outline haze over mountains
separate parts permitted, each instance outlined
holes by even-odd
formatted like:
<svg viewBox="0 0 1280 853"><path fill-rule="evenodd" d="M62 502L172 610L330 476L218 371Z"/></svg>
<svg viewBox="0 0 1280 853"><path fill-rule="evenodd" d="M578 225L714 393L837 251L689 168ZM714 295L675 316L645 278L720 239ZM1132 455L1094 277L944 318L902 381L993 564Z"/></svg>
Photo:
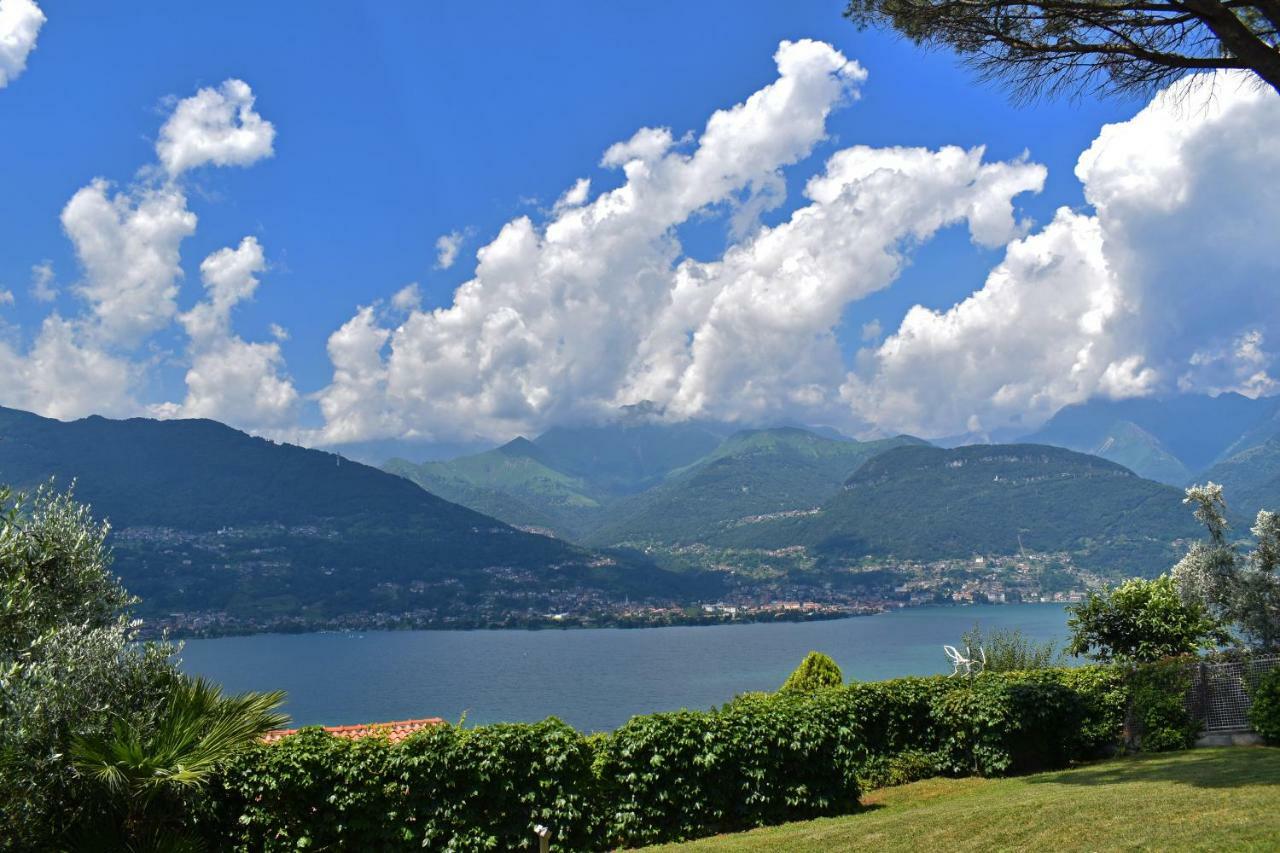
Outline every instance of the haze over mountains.
<svg viewBox="0 0 1280 853"><path fill-rule="evenodd" d="M1084 570L1114 577L1160 572L1199 531L1181 501L1181 486L1192 479L1224 482L1238 533L1245 534L1257 506L1280 507L1280 407L1277 400L1226 396L1158 401L1093 402L1063 410L1025 443L938 448L910 435L867 441L791 426L743 430L710 421L666 424L633 413L612 424L563 428L448 461L390 461L382 471L335 455L252 437L210 420L87 419L62 422L0 408L0 482L29 489L55 477L112 522L118 569L148 614L223 612L262 624L277 618L319 620L354 613L544 612L569 601L696 600L764 578L818 589L877 582L890 583L894 561L967 560L978 555L1054 554Z"/></svg>
<svg viewBox="0 0 1280 853"><path fill-rule="evenodd" d="M1237 524L1251 521L1259 509L1280 506L1280 397L1251 398L1231 393L1216 396L1184 395L1166 399L1098 400L1066 407L1024 441L1050 444L1097 455L1125 466L1144 477L1177 486L1210 480L1227 485L1227 499Z"/></svg>

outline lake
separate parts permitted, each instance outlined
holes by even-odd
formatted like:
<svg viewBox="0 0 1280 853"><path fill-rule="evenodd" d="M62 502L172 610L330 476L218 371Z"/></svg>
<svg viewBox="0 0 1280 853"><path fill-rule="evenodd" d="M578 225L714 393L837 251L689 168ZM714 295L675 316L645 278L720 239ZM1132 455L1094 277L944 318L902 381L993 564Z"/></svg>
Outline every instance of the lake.
<svg viewBox="0 0 1280 853"><path fill-rule="evenodd" d="M289 694L285 709L297 724L349 724L435 716L477 724L505 721L535 721L554 715L584 731L614 729L635 714L718 705L745 691L774 690L811 649L834 657L848 679L869 680L950 672L941 645L959 643L961 634L980 622L984 629L1017 628L1036 640L1066 640L1066 613L1062 605L1028 604L903 609L878 615L805 623L765 623L643 629L581 629L526 631L406 631L260 635L187 641L182 656L185 671L212 677L229 691L285 689Z"/></svg>

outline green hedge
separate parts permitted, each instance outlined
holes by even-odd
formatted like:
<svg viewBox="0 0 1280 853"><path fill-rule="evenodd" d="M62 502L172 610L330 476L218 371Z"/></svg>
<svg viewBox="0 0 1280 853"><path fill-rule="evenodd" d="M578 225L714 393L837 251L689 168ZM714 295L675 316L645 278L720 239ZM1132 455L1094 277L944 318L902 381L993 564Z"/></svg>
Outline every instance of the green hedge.
<svg viewBox="0 0 1280 853"><path fill-rule="evenodd" d="M1185 749L1193 746L1201 731L1201 723L1191 715L1188 698L1192 683L1192 669L1195 657L1176 657L1139 665L1128 674L1130 701L1127 736L1132 743L1144 751L1153 752Z"/></svg>
<svg viewBox="0 0 1280 853"><path fill-rule="evenodd" d="M314 728L243 755L208 795L203 821L212 849L269 850L326 849L458 851L529 848L536 823L553 828L555 850L585 850L655 843L852 810L862 785L892 784L938 774L1000 774L1054 767L1094 755L1116 742L1127 706L1123 679L1114 669L1087 667L1026 673L988 673L969 680L935 677L852 684L808 693L748 694L712 712L681 711L636 717L611 734L584 736L557 720L477 727L438 726L394 745L382 739L342 740Z"/></svg>

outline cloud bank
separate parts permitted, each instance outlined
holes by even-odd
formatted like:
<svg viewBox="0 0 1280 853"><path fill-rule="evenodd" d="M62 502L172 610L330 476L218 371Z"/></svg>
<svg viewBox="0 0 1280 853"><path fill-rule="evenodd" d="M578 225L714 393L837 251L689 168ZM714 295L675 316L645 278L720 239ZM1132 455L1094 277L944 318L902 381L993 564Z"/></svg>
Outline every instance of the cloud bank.
<svg viewBox="0 0 1280 853"><path fill-rule="evenodd" d="M1280 344L1280 256L1275 251L1275 222L1280 213L1280 148L1270 143L1280 131L1280 98L1238 73L1217 73L1175 84L1129 121L1105 126L1075 167L1093 214L1062 208L1045 228L1009 245L1004 257L978 292L946 312L915 307L880 347L864 352L841 392L855 414L876 425L934 435L1018 425L1034 426L1062 406L1096 396L1116 398L1177 392L1274 394L1275 347Z"/></svg>
<svg viewBox="0 0 1280 853"><path fill-rule="evenodd" d="M0 0L0 90L7 86L25 71L29 55L35 49L39 33L47 18L34 0Z"/></svg>
<svg viewBox="0 0 1280 853"><path fill-rule="evenodd" d="M1119 398L1186 391L1276 394L1280 267L1273 225L1280 215L1280 97L1235 73L1204 74L1163 91L1131 120L1103 127L1075 168L1088 204L1038 226L1019 215L1020 198L1043 189L1046 170L1026 157L992 162L981 148L828 148L788 216L763 218L785 199L784 170L808 160L827 139L829 114L854 103L868 78L865 69L825 43L804 40L779 44L775 77L738 104L712 113L698 134L647 126L606 149L599 164L619 178L594 194L590 177L575 179L541 215L515 217L475 253L474 272L441 307L426 307L416 282L354 312L326 341L333 378L312 395L298 392L286 369L279 324L266 342L247 341L234 331L233 316L253 298L270 266L256 236L213 252L199 266L201 298L182 311L183 244L198 228L183 185L192 169L250 165L274 154L275 127L254 110L254 92L235 79L175 102L156 139L156 163L125 187L98 178L72 196L61 216L83 274L56 287L50 264L33 266L33 298L54 301L60 288L80 299L76 315L48 314L26 348L0 340L0 401L62 418L93 412L217 418L257 432L321 445L406 436L445 441L510 438L560 424L606 419L623 407L647 402L666 419L717 418L746 424L798 419L867 434L906 431L929 437L1037 425L1062 406L1097 396ZM917 249L951 226L1001 257L971 295L943 311L916 305L895 327L858 311L860 300L895 283ZM184 333L182 399L149 404L137 397L157 367L147 347L166 328ZM711 218L725 222L728 246L710 259L691 259L680 242L681 226ZM437 269L454 267L471 232L454 231L435 241ZM860 340L863 349L846 359L841 341ZM321 425L301 426L313 404Z"/></svg>

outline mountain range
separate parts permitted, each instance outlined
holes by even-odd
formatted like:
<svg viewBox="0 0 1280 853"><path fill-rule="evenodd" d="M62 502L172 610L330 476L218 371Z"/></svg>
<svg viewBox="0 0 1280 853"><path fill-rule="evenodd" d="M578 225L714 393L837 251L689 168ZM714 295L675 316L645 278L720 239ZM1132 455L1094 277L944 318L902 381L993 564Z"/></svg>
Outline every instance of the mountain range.
<svg viewBox="0 0 1280 853"><path fill-rule="evenodd" d="M1224 484L1233 522L1248 528L1259 509L1280 506L1280 397L1248 398L1233 392L1216 396L1182 395L1164 399L1096 400L1065 407L1039 429L1020 440L1052 445L1097 455L1125 466L1144 477L1179 487L1208 480Z"/></svg>
<svg viewBox="0 0 1280 853"><path fill-rule="evenodd" d="M518 525L544 526L588 547L637 549L670 568L725 569L739 563L777 562L779 553L797 556L783 561L808 570L838 569L868 558L921 560L963 558L976 554L1015 554L1023 550L1071 554L1080 565L1120 574L1157 572L1177 557L1176 543L1198 533L1177 488L1142 477L1110 460L1046 445L966 446L948 450L908 435L866 442L789 427L732 432L706 453L686 463L668 446L665 461L629 478L614 470L602 481L590 461L575 457L576 448L611 447L620 459L641 456L638 437L684 445L684 436L654 424L641 434L624 427L605 425L575 430L573 442L556 441L557 455L544 452L544 437L517 440L487 453L419 465L397 460L387 466L427 488ZM703 425L696 434L704 445L726 430Z"/></svg>
<svg viewBox="0 0 1280 853"><path fill-rule="evenodd" d="M1124 576L1161 570L1176 558L1176 542L1198 535L1196 524L1181 503L1181 491L1140 477L1120 465L1099 458L1043 444L970 445L953 449L908 444L885 451L864 462L817 511L761 519L712 536L709 544L779 550L800 546L811 550L820 563L832 566L855 565L866 556L928 561L972 555L1008 555L1022 552L1069 553L1077 564L1103 573Z"/></svg>
<svg viewBox="0 0 1280 853"><path fill-rule="evenodd" d="M314 622L360 613L427 613L426 622L474 613L544 613L570 601L576 607L619 600L692 601L768 578L803 582L806 589L848 585L854 572L891 572L894 561L956 560L1034 552L1110 577L1154 573L1167 568L1187 539L1200 534L1181 500L1181 486L1196 479L1223 482L1238 532L1245 533L1258 507L1280 507L1280 400L1223 396L1091 403L1065 408L1028 439L1017 444L940 446L906 435L859 442L831 430L787 426L745 430L714 422L664 423L640 413L606 424L565 427L446 461L391 460L382 470L337 455L253 437L213 421L86 418L66 423L0 407L0 482L29 490L53 478L111 521L117 569L147 616L215 612L263 625L284 618Z"/></svg>
<svg viewBox="0 0 1280 853"><path fill-rule="evenodd" d="M241 618L268 620L276 616L322 619L361 611L459 610L494 597L542 596L558 589L595 588L615 595L678 591L683 580L650 567L609 558L548 536L531 534L427 492L404 479L333 454L256 438L211 420L110 420L97 416L66 423L0 407L0 482L28 491L53 479L59 489L74 483L75 495L112 524L115 567L130 591L142 598L142 613L153 616L175 612L224 611Z"/></svg>

